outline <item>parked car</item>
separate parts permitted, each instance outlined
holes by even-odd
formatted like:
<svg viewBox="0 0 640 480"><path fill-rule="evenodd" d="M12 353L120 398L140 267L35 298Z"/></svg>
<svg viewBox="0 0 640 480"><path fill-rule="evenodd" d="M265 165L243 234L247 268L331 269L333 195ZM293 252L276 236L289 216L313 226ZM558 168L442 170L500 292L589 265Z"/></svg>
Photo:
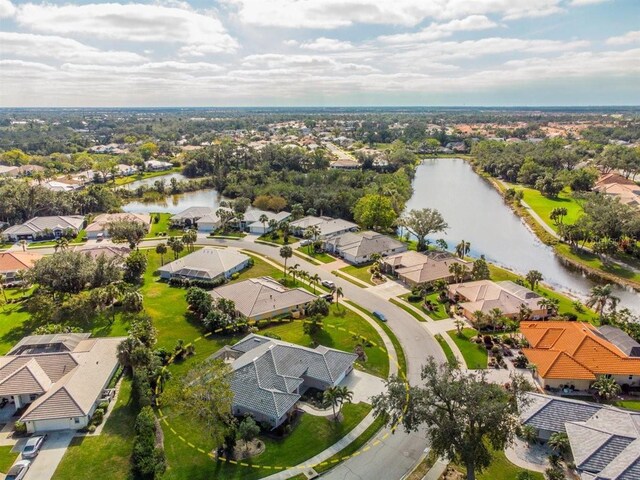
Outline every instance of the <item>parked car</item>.
<svg viewBox="0 0 640 480"><path fill-rule="evenodd" d="M385 315L378 311L374 311L373 314L374 318L375 317L382 322L387 322Z"/></svg>
<svg viewBox="0 0 640 480"><path fill-rule="evenodd" d="M5 480L22 480L25 476L31 464L31 460L20 460L14 464L6 475Z"/></svg>
<svg viewBox="0 0 640 480"><path fill-rule="evenodd" d="M303 239L300 243L301 246L306 246L311 244L313 240L307 239L304 240Z"/></svg>
<svg viewBox="0 0 640 480"><path fill-rule="evenodd" d="M321 283L321 285L332 290L335 289L335 283L331 281L327 280L322 280Z"/></svg>
<svg viewBox="0 0 640 480"><path fill-rule="evenodd" d="M30 459L34 458L38 455L39 451L43 444L46 439L46 435L37 435L29 438L26 443L22 451L22 459Z"/></svg>
<svg viewBox="0 0 640 480"><path fill-rule="evenodd" d="M333 302L334 298L333 294L326 294L321 296L321 298L322 298L328 302L331 303Z"/></svg>

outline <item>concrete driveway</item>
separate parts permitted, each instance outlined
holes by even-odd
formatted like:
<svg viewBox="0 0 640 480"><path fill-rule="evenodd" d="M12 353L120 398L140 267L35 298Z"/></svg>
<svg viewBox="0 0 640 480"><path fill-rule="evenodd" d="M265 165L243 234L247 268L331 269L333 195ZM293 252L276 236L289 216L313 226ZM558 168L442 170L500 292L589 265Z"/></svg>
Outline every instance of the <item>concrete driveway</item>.
<svg viewBox="0 0 640 480"><path fill-rule="evenodd" d="M55 432L50 433L38 455L32 462L31 466L24 480L50 480L54 473L72 439L75 434L73 431Z"/></svg>
<svg viewBox="0 0 640 480"><path fill-rule="evenodd" d="M380 394L386 390L384 380L373 375L357 370L353 370L338 386L345 386L354 393L352 402L357 403L362 402L367 403L371 403L371 397Z"/></svg>

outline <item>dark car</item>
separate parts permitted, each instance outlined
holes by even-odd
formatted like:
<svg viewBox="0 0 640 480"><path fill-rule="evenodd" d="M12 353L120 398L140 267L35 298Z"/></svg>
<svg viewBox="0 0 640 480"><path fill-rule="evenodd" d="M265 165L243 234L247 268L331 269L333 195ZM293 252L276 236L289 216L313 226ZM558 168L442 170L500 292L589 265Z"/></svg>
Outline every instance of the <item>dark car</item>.
<svg viewBox="0 0 640 480"><path fill-rule="evenodd" d="M374 311L373 314L374 318L375 317L382 322L387 322L385 315L378 311Z"/></svg>
<svg viewBox="0 0 640 480"><path fill-rule="evenodd" d="M325 294L320 297L324 299L328 302L331 303L332 303L334 299L333 295L331 294Z"/></svg>

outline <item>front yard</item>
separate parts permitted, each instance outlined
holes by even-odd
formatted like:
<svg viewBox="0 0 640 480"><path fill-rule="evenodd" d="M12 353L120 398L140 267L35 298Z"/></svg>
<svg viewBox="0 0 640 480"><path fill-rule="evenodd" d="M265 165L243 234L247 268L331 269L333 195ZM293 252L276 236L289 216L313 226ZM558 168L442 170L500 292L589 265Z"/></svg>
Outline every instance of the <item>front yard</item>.
<svg viewBox="0 0 640 480"><path fill-rule="evenodd" d="M459 349L465 360L468 369L483 369L487 368L488 354L484 346L474 343L470 339L478 334L476 330L469 328L462 329L461 335L459 335L455 329L446 333L453 339L453 340Z"/></svg>
<svg viewBox="0 0 640 480"><path fill-rule="evenodd" d="M6 474L18 457L19 453L15 452L12 452L13 446L0 446L0 472Z"/></svg>
<svg viewBox="0 0 640 480"><path fill-rule="evenodd" d="M423 312L435 321L450 318L448 311L448 304L440 302L438 293L436 291L425 296L423 300L419 299L417 300L411 299L411 294L405 294L401 296L401 298ZM433 310L428 310L424 307L424 300L430 300Z"/></svg>
<svg viewBox="0 0 640 480"><path fill-rule="evenodd" d="M370 269L372 264L369 263L364 265L350 265L339 270L340 271L352 276L370 285L376 285L371 280L372 274L371 276Z"/></svg>
<svg viewBox="0 0 640 480"><path fill-rule="evenodd" d="M335 262L336 258L324 252L319 253L312 250L314 249L307 246L300 246L295 250L303 254L311 257L317 261L324 263L330 263Z"/></svg>

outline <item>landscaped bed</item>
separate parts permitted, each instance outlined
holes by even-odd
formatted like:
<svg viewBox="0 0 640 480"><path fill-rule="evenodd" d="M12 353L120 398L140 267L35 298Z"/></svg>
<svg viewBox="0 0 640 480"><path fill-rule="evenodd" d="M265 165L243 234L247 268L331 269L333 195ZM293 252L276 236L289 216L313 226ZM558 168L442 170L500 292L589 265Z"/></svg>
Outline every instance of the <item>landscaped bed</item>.
<svg viewBox="0 0 640 480"><path fill-rule="evenodd" d="M455 329L447 333L456 344L465 360L468 369L483 369L487 367L488 358L488 354L483 345L472 342L471 338L475 337L479 333L475 330L470 328L466 328L462 330L460 336Z"/></svg>

